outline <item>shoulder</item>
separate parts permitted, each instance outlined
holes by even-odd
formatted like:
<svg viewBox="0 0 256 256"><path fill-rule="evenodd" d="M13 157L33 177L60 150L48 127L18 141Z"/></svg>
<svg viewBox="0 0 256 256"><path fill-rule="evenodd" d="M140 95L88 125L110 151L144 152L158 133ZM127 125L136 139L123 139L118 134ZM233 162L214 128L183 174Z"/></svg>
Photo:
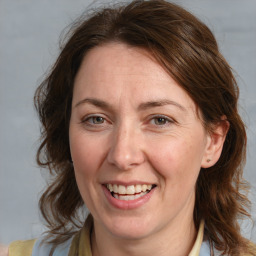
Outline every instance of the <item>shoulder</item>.
<svg viewBox="0 0 256 256"><path fill-rule="evenodd" d="M45 242L44 239L39 239L35 242L32 253L32 256L41 256L50 255L51 252L53 252L53 256L67 256L69 253L69 251L73 237L71 237L71 238L61 244L57 245ZM9 256L11 256L10 254Z"/></svg>
<svg viewBox="0 0 256 256"><path fill-rule="evenodd" d="M42 256L49 255L53 248L54 248L54 253L53 255L59 256L59 255L63 256L68 255L70 247L72 240L72 238L71 238L65 242L60 245L56 246L56 247L44 241L43 237L39 239L20 241L16 241L12 242L9 246L9 255L8 253L8 249L5 250L5 253L1 254L0 255L1 256Z"/></svg>
<svg viewBox="0 0 256 256"><path fill-rule="evenodd" d="M35 243L36 240L26 240L24 241L16 241L12 242L9 246L9 254L7 254L5 255L12 256L31 256L32 254L33 247Z"/></svg>
<svg viewBox="0 0 256 256"><path fill-rule="evenodd" d="M90 217L86 220L84 227L81 230L74 234L67 240L59 245L55 245L50 243L45 242L44 236L38 239L22 241L16 241L11 243L9 247L9 255L7 247L5 250L5 254L1 254L0 250L0 256L46 256L50 255L51 252L53 252L53 256L62 256L75 255L80 250L87 252L85 255L91 255L90 238L90 234L92 227L92 221Z"/></svg>

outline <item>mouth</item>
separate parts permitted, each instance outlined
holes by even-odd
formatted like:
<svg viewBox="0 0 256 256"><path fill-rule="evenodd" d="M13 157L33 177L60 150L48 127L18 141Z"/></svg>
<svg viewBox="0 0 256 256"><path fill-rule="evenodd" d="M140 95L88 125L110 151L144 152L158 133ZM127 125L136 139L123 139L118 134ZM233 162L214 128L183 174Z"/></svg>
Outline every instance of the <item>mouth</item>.
<svg viewBox="0 0 256 256"><path fill-rule="evenodd" d="M112 196L113 197L119 200L128 201L137 199L144 196L145 195L155 188L157 186L154 184L149 184L151 185L145 184L138 184L126 186L122 185L114 184L105 184L105 187L108 189Z"/></svg>

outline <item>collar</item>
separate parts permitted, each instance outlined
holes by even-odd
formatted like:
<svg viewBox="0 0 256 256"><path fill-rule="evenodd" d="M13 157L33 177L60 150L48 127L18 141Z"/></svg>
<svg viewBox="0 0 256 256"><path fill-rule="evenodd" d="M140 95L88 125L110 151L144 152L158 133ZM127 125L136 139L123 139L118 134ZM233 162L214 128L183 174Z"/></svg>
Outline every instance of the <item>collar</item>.
<svg viewBox="0 0 256 256"><path fill-rule="evenodd" d="M93 225L93 219L91 215L89 215L86 220L85 224L81 231L74 238L72 242L68 256L72 256L76 255L83 256L92 256L91 247L91 243L90 238L91 232ZM204 221L202 220L200 224L196 240L192 249L188 256L199 256L200 250L202 245L204 233Z"/></svg>
<svg viewBox="0 0 256 256"><path fill-rule="evenodd" d="M203 219L200 223L200 224L196 240L192 249L188 256L198 256L200 252L201 246L203 241L204 233L204 223Z"/></svg>

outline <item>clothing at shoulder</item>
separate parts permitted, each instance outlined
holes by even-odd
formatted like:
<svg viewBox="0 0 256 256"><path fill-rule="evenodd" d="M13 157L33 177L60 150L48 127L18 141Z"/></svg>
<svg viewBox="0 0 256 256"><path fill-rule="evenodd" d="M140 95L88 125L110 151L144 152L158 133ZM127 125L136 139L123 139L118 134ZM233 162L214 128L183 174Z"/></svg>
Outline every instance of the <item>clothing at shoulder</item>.
<svg viewBox="0 0 256 256"><path fill-rule="evenodd" d="M60 245L59 245L54 249L53 256L72 256L76 255L83 256L92 256L91 252L90 243L90 234L92 226L93 220L92 222L92 217L89 216L86 221L84 228L73 237L68 240ZM43 242L43 238L38 239L25 241L16 241L11 243L9 247L9 252L8 256L49 256L50 253L54 245Z"/></svg>
<svg viewBox="0 0 256 256"><path fill-rule="evenodd" d="M8 256L31 256L34 245L36 241L37 240L28 240L24 241L16 241L12 242L9 246L9 251Z"/></svg>
<svg viewBox="0 0 256 256"><path fill-rule="evenodd" d="M20 241L16 241L10 244L9 248L9 252L8 256L49 256L52 248L52 244L42 243L42 239L36 239L38 240ZM56 247L54 251L53 256L68 256L69 251L71 242L72 242L72 238L70 239L64 243Z"/></svg>
<svg viewBox="0 0 256 256"><path fill-rule="evenodd" d="M83 256L92 256L91 248L90 243L90 236L93 225L93 221L91 216L89 215L82 230L73 237L68 240L64 243L56 247L53 253L53 256L72 256L76 255ZM48 256L52 248L52 244L42 243L42 238L37 240L21 241L14 242L10 245L9 250L9 256ZM193 248L188 256L210 256L210 245L208 241L203 241L203 234L204 226L203 221L200 226L197 238ZM251 254L245 254L240 256L251 256L256 255L256 245L250 242L251 250ZM220 255L215 251L214 255L216 256Z"/></svg>
<svg viewBox="0 0 256 256"><path fill-rule="evenodd" d="M93 226L93 220L91 215L89 215L82 230L75 235L75 236L64 243L56 247L53 253L53 256L72 256L76 255L83 256L92 256L91 248L90 243L90 236ZM42 239L37 239L39 240L23 241L15 242L10 245L10 251L9 256L48 256L52 248L52 245L46 243L42 243ZM193 248L188 256L210 256L209 244L206 240L202 245L203 236L204 224L203 221L200 226L197 238Z"/></svg>

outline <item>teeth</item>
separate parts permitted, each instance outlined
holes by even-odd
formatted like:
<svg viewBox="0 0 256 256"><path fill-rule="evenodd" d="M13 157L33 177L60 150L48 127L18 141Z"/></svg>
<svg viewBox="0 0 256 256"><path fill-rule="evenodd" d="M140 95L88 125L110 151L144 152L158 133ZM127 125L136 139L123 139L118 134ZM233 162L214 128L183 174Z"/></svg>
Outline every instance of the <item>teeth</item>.
<svg viewBox="0 0 256 256"><path fill-rule="evenodd" d="M113 196L117 199L126 201L133 200L134 200L145 195L146 194L147 194L146 192L142 192L142 193L134 195L123 195L113 194Z"/></svg>
<svg viewBox="0 0 256 256"><path fill-rule="evenodd" d="M140 185L136 185L135 188L136 193L140 193L142 190L142 186Z"/></svg>
<svg viewBox="0 0 256 256"><path fill-rule="evenodd" d="M118 193L119 189L118 191L118 185L114 184L113 187L113 189L114 193Z"/></svg>
<svg viewBox="0 0 256 256"><path fill-rule="evenodd" d="M129 186L127 186L126 193L127 194L131 195L135 194L135 186L133 185Z"/></svg>
<svg viewBox="0 0 256 256"><path fill-rule="evenodd" d="M109 192L113 192L114 191L113 188L112 184L107 184L107 188L111 191Z"/></svg>
<svg viewBox="0 0 256 256"><path fill-rule="evenodd" d="M147 189L147 185L142 185L142 190L144 193Z"/></svg>
<svg viewBox="0 0 256 256"><path fill-rule="evenodd" d="M137 196L135 194L144 192L148 191L152 189L152 185L145 185L147 184L139 185L141 184L125 186L121 185L113 184L107 184L107 187L110 192L114 192L115 194L124 195L133 195Z"/></svg>

